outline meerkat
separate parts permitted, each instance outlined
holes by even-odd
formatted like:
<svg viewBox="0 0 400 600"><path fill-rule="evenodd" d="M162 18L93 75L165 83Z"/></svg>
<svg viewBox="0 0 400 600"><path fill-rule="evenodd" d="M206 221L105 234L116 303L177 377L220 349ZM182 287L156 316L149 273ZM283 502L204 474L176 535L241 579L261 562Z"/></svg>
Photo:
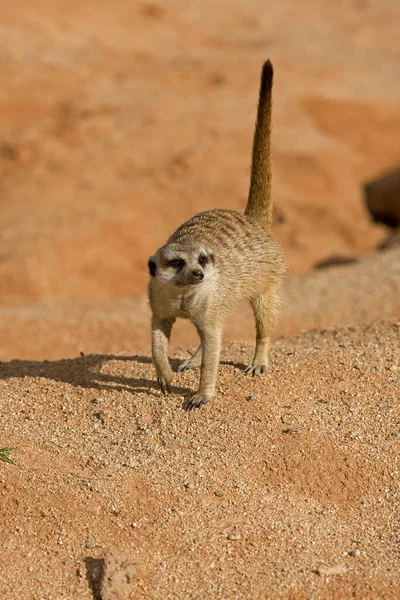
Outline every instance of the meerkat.
<svg viewBox="0 0 400 600"><path fill-rule="evenodd" d="M177 371L201 366L199 391L184 403L184 408L190 410L211 401L215 393L223 328L227 318L245 298L250 301L255 316L256 344L253 360L245 370L245 374L260 375L267 371L270 336L279 308L280 290L285 268L285 258L280 245L272 238L271 155L270 141L273 68L269 60L263 64L253 145L249 198L244 214L229 209L214 209L197 214L178 228L167 241L148 261L150 275L149 300L152 312L152 357L159 384L163 393L170 392L173 373L168 358L168 345L172 327L177 318L191 319L200 337L200 345L193 357L181 363Z"/></svg>

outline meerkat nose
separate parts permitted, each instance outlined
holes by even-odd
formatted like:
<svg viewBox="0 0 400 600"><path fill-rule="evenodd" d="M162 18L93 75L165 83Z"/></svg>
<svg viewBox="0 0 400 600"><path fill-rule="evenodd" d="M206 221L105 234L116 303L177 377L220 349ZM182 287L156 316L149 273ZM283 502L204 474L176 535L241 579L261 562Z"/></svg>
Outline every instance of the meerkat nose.
<svg viewBox="0 0 400 600"><path fill-rule="evenodd" d="M202 271L200 270L193 270L192 273L193 277L195 277L197 279L202 280L204 276Z"/></svg>

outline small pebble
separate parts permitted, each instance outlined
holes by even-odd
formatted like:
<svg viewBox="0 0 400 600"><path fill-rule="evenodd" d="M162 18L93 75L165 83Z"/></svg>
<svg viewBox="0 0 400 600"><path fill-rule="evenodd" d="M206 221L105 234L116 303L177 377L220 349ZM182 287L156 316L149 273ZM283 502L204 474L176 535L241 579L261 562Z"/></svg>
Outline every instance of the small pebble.
<svg viewBox="0 0 400 600"><path fill-rule="evenodd" d="M90 537L88 537L85 541L85 546L87 549L91 549L95 547L95 541Z"/></svg>
<svg viewBox="0 0 400 600"><path fill-rule="evenodd" d="M251 394L246 397L246 401L247 399L248 401L253 400L259 398L261 394L257 393L253 394Z"/></svg>
<svg viewBox="0 0 400 600"><path fill-rule="evenodd" d="M82 566L78 566L76 572L77 576L79 579L83 579L85 576L85 571Z"/></svg>
<svg viewBox="0 0 400 600"><path fill-rule="evenodd" d="M98 412L93 414L93 416L99 420L103 425L104 423L104 411L100 411Z"/></svg>
<svg viewBox="0 0 400 600"><path fill-rule="evenodd" d="M349 555L347 556L355 557L359 557L361 555L361 551L358 549L354 549L346 553Z"/></svg>
<svg viewBox="0 0 400 600"><path fill-rule="evenodd" d="M224 494L225 493L221 490L215 490L214 493L214 495L218 497L222 497Z"/></svg>
<svg viewBox="0 0 400 600"><path fill-rule="evenodd" d="M293 427L288 427L282 430L282 432L286 434L289 433L296 432L304 428L300 426L295 426Z"/></svg>
<svg viewBox="0 0 400 600"><path fill-rule="evenodd" d="M236 541L240 539L241 537L239 533L233 533L228 535L228 540L232 541Z"/></svg>

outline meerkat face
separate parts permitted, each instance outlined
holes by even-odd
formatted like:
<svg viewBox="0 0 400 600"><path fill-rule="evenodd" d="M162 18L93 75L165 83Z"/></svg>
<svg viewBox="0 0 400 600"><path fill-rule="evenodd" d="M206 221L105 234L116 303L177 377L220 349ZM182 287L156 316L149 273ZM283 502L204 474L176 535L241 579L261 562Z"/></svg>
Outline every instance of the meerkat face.
<svg viewBox="0 0 400 600"><path fill-rule="evenodd" d="M212 252L201 244L192 244L188 247L178 243L170 243L159 249L155 255L149 259L148 264L151 277L168 284L178 287L198 286L210 277L214 269L214 256Z"/></svg>

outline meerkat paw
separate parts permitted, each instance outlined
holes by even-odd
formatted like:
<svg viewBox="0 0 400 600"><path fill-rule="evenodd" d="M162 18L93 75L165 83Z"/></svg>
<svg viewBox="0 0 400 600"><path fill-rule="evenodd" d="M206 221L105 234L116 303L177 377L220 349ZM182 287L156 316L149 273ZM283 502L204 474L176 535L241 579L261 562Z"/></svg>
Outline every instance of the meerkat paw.
<svg viewBox="0 0 400 600"><path fill-rule="evenodd" d="M199 408L203 405L210 401L212 398L212 396L206 395L200 393L196 393L193 397L186 399L183 405L184 410L189 411L195 408Z"/></svg>
<svg viewBox="0 0 400 600"><path fill-rule="evenodd" d="M163 394L165 395L169 393L171 393L171 386L172 376L164 376L162 375L157 377L157 381Z"/></svg>
<svg viewBox="0 0 400 600"><path fill-rule="evenodd" d="M198 358L194 356L180 363L176 370L178 372L180 372L186 370L198 368L201 366L201 356Z"/></svg>
<svg viewBox="0 0 400 600"><path fill-rule="evenodd" d="M262 375L266 373L268 369L268 364L251 364L244 370L244 374L254 376L258 375Z"/></svg>
<svg viewBox="0 0 400 600"><path fill-rule="evenodd" d="M200 345L197 349L195 353L188 359L183 361L176 369L178 372L190 369L198 368L201 366L202 360L202 346Z"/></svg>

